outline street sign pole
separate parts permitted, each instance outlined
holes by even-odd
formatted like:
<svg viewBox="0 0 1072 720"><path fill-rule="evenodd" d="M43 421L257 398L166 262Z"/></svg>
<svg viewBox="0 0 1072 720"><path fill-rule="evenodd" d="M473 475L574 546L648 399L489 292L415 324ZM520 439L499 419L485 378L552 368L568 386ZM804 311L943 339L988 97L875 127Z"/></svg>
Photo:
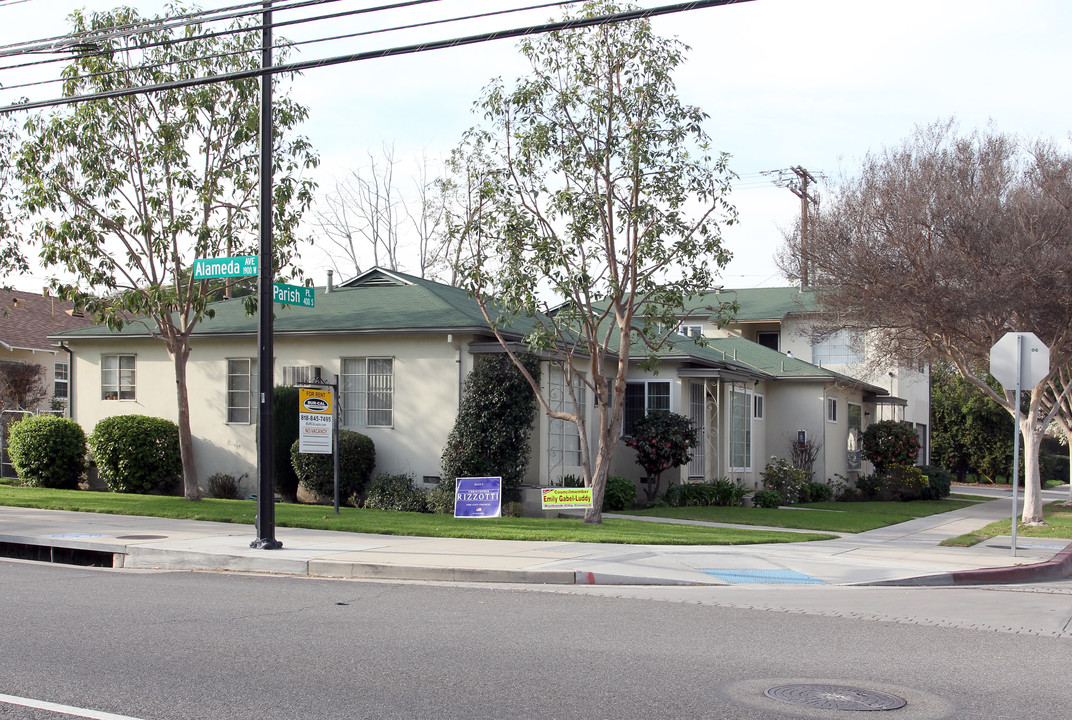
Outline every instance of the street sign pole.
<svg viewBox="0 0 1072 720"><path fill-rule="evenodd" d="M1020 444L1020 414L1022 383L1023 341L1023 335L1018 335L1016 339L1016 376L1014 430L1013 436L1014 444L1013 475L1012 485L1011 540L1011 553L1014 558L1017 553L1017 514Z"/></svg>
<svg viewBox="0 0 1072 720"><path fill-rule="evenodd" d="M258 493L257 537L249 547L263 549L281 549L283 544L275 538L274 435L273 401L274 361L273 318L274 313L272 200L273 173L272 72L266 72L261 79L260 133L259 269L258 296L258 356L259 386L258 445L257 449ZM264 2L262 37L262 68L270 68L272 64L272 23L271 0Z"/></svg>

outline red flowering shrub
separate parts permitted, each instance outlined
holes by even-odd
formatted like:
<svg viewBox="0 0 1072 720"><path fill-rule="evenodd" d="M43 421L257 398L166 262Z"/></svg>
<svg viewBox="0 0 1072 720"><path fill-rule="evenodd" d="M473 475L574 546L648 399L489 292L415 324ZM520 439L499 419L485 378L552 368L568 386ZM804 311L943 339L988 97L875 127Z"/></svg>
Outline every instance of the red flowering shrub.
<svg viewBox="0 0 1072 720"><path fill-rule="evenodd" d="M917 432L911 423L886 420L869 425L862 435L862 457L873 464L877 474L883 474L892 465L914 465L920 450L920 446Z"/></svg>
<svg viewBox="0 0 1072 720"><path fill-rule="evenodd" d="M658 495L661 475L665 470L683 465L691 460L692 451L697 441L695 429L691 420L685 416L662 410L652 410L634 423L632 434L624 439L625 444L637 451L637 462L646 472L648 483L646 489L649 501Z"/></svg>

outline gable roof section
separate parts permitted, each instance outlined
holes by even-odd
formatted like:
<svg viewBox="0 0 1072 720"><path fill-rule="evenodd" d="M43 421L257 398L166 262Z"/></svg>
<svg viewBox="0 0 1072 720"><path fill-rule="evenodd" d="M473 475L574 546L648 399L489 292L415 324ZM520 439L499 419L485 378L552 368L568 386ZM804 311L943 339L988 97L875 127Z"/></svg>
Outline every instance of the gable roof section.
<svg viewBox="0 0 1072 720"><path fill-rule="evenodd" d="M786 287L760 288L714 290L691 299L686 306L685 310L702 313L705 307L718 307L720 303L738 302L739 310L731 321L736 323L747 322L781 321L786 315L817 312L819 308L815 290L811 288Z"/></svg>
<svg viewBox="0 0 1072 720"><path fill-rule="evenodd" d="M0 348L7 350L25 350L55 353L57 349L48 338L55 333L89 325L90 321L84 318L72 316L69 312L73 307L71 303L39 294L16 291L0 291Z"/></svg>
<svg viewBox="0 0 1072 720"><path fill-rule="evenodd" d="M740 337L715 338L709 341L709 349L733 359L751 368L765 372L777 380L813 381L836 382L861 388L866 392L876 395L889 395L888 391L882 388L822 367L784 354Z"/></svg>
<svg viewBox="0 0 1072 720"><path fill-rule="evenodd" d="M396 272L376 268L328 291L323 287L315 288L314 308L274 304L274 334L279 335L312 335L399 332L413 333L432 332L490 332L477 304L465 290ZM244 299L237 298L209 304L215 317L203 319L194 329L194 337L214 337L256 335L258 315L246 315ZM100 325L58 334L55 339L149 337L155 326L136 320L117 332ZM525 332L526 324L519 322L516 334Z"/></svg>

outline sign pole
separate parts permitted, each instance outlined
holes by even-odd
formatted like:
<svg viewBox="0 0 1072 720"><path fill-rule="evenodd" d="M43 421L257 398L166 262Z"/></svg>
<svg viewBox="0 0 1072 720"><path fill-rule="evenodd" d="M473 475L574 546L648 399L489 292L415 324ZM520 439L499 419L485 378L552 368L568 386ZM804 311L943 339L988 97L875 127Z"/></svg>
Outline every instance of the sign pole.
<svg viewBox="0 0 1072 720"><path fill-rule="evenodd" d="M275 538L274 437L273 399L274 365L273 312L274 307L272 201L273 170L272 73L266 72L261 79L260 134L259 266L258 299L258 361L259 383L258 448L258 496L257 537L249 547L261 549L281 549L283 544ZM262 38L262 68L270 68L272 64L272 23L271 0L264 2Z"/></svg>
<svg viewBox="0 0 1072 720"><path fill-rule="evenodd" d="M1014 430L1014 450L1012 488L1011 537L1011 554L1014 558L1017 553L1017 514L1020 446L1020 411L1023 374L1022 370L1023 354L1023 335L1018 335L1016 339L1016 376Z"/></svg>

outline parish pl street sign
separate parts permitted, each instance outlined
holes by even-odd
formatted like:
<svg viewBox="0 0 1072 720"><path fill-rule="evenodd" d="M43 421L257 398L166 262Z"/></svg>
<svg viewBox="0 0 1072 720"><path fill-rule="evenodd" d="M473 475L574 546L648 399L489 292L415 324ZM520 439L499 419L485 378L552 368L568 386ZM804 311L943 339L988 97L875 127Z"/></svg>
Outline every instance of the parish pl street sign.
<svg viewBox="0 0 1072 720"><path fill-rule="evenodd" d="M274 289L274 302L290 305L297 305L310 308L314 307L314 288L303 286L297 286L280 283L273 283Z"/></svg>
<svg viewBox="0 0 1072 720"><path fill-rule="evenodd" d="M219 258L203 258L195 259L193 269L194 279L208 279L238 277L254 277L258 275L259 259L257 255Z"/></svg>

